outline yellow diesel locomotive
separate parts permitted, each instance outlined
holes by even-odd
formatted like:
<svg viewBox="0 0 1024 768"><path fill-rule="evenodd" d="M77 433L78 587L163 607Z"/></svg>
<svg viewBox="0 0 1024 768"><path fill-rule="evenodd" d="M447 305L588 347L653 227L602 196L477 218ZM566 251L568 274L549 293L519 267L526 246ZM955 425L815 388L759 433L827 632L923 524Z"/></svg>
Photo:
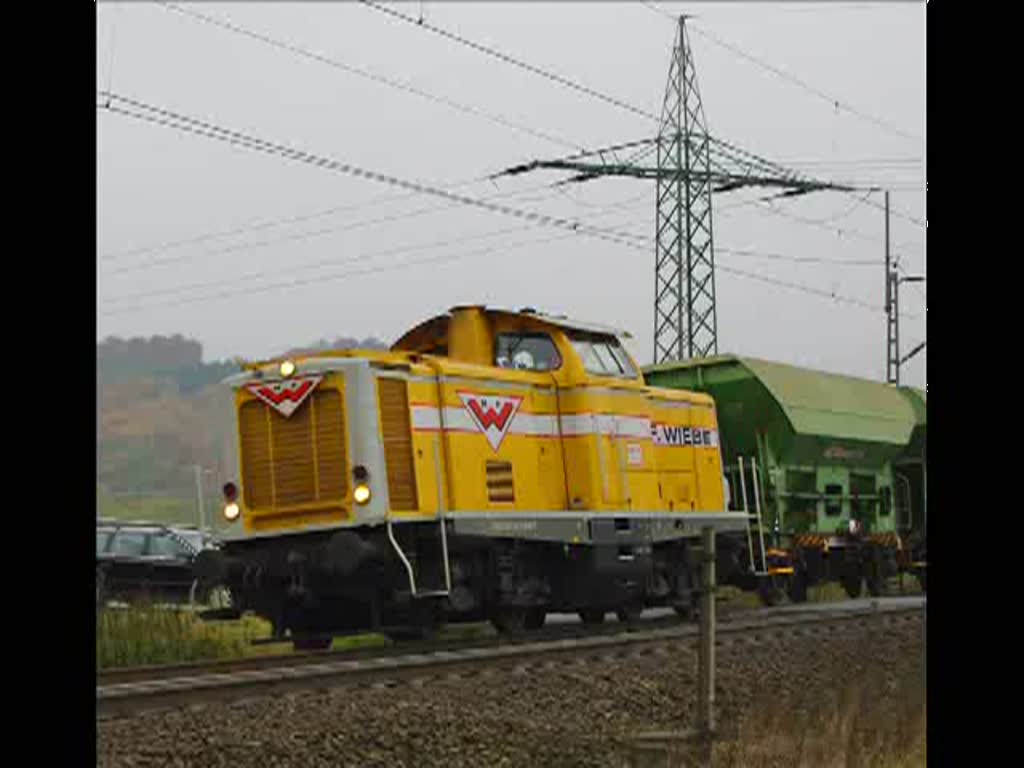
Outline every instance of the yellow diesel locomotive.
<svg viewBox="0 0 1024 768"><path fill-rule="evenodd" d="M697 565L694 550L700 527L744 530L746 518L728 510L714 403L706 394L648 387L616 330L539 313L472 306L454 308L411 329L388 351L340 351L254 364L227 381L235 389L240 467L239 484L226 484L224 514L240 530L195 563L200 582L225 584L232 592L233 612L252 611L272 622L277 636L290 635L296 645L317 647L336 634L355 631L428 631L443 621L490 621L505 633L540 627L550 612L573 612L594 624L613 611L626 621L646 606L672 606L685 615L696 600Z"/></svg>

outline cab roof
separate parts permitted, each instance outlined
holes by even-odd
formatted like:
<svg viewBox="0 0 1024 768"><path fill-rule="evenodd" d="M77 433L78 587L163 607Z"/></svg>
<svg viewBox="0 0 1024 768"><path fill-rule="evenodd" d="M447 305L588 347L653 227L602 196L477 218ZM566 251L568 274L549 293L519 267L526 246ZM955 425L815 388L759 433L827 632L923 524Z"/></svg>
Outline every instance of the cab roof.
<svg viewBox="0 0 1024 768"><path fill-rule="evenodd" d="M530 308L517 310L481 305L465 305L453 307L445 312L420 323L409 330L391 346L392 351L401 351L411 339L420 338L429 330L439 331L446 327L455 312L464 309L473 309L481 311L488 316L520 317L533 319L566 330L629 339L633 336L627 331L612 326L584 321L574 320L562 315L549 314Z"/></svg>

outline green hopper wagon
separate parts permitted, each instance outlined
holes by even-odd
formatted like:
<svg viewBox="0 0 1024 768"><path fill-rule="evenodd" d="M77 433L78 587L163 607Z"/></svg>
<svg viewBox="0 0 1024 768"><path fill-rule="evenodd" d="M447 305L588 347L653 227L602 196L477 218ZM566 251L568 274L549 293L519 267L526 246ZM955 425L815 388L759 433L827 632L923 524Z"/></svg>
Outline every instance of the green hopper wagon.
<svg viewBox="0 0 1024 768"><path fill-rule="evenodd" d="M924 451L908 453L923 421L906 392L886 384L746 357L726 355L652 366L643 371L650 385L707 392L716 400L724 464L730 488L730 508L749 512L750 525L746 533L720 543L720 580L747 589L757 589L770 605L787 593L795 603L806 599L808 586L837 580L851 597L859 596L865 581L872 596L880 594L887 578L896 574L903 559L901 532L911 527L912 461Z"/></svg>

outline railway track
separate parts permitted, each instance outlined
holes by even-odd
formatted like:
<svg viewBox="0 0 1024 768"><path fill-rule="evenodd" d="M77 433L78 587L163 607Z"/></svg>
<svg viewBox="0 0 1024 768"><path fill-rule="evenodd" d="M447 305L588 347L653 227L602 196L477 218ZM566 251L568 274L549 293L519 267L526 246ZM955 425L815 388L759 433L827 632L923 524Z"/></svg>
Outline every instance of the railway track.
<svg viewBox="0 0 1024 768"><path fill-rule="evenodd" d="M371 649L255 658L233 661L116 671L104 674L97 680L97 714L101 717L117 717L148 710L189 706L297 691L349 686L389 687L405 683L419 685L436 678L461 677L510 667L525 672L532 667L568 663L582 663L603 658L621 658L644 653L671 653L671 646L680 642L697 642L698 626L677 621L649 622L630 628L612 624L596 632L576 626L514 640L493 638ZM924 612L924 605L882 604L877 601L856 607L836 605L741 615L719 623L717 645L724 648L738 642L760 642L764 634L780 633L835 632L851 622L906 621Z"/></svg>
<svg viewBox="0 0 1024 768"><path fill-rule="evenodd" d="M568 639L585 636L619 633L625 631L622 624L613 623L585 629L580 625L565 625L550 627L515 637L506 637L490 634L473 637L442 636L428 641L404 641L389 645L351 649L287 653L207 662L172 664L108 669L100 672L97 677L97 686L210 674L221 674L286 666L298 666L308 663L321 663L345 660L375 659L415 654L462 651L477 648L519 645L528 642ZM663 628L683 624L682 620L667 617L643 620L633 626L646 629Z"/></svg>

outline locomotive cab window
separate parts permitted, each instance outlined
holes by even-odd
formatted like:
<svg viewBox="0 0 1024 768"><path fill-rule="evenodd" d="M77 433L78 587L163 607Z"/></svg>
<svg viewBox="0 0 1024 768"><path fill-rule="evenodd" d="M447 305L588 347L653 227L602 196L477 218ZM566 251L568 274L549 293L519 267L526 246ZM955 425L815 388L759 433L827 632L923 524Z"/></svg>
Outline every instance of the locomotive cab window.
<svg viewBox="0 0 1024 768"><path fill-rule="evenodd" d="M501 333L496 337L495 352L495 365L501 368L543 372L556 370L561 367L561 357L551 337L543 333Z"/></svg>
<svg viewBox="0 0 1024 768"><path fill-rule="evenodd" d="M617 339L611 336L598 336L578 334L574 334L569 337L575 350L580 357L585 370L589 373L594 375L633 379L637 378L637 372L625 351Z"/></svg>
<svg viewBox="0 0 1024 768"><path fill-rule="evenodd" d="M825 514L828 516L839 516L842 511L842 500L843 486L836 484L827 484L824 489L825 495Z"/></svg>

